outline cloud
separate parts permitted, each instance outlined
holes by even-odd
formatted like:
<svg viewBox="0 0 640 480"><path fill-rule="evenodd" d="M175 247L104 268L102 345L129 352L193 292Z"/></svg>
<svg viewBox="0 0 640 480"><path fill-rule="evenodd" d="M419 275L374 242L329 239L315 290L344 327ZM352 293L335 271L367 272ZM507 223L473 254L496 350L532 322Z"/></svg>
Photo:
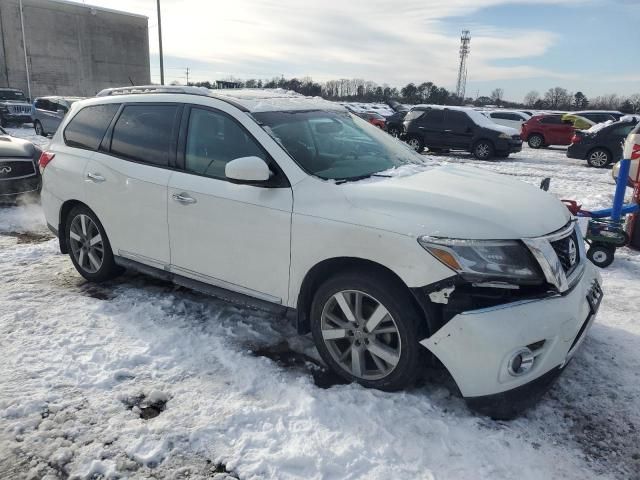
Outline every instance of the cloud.
<svg viewBox="0 0 640 480"><path fill-rule="evenodd" d="M479 9L508 3L517 4L532 3L522 0L406 0L400 5L393 5L387 0L324 0L320 2L301 2L297 0L238 0L226 1L198 0L162 0L164 51L166 55L198 62L192 73L194 79L211 79L214 72L231 72L240 77L300 76L309 75L318 80L345 77L357 77L397 85L427 79L446 86L452 86L456 79L459 40L458 33L452 33L445 22L448 17L471 14ZM474 80L492 80L555 75L550 72L526 65L525 58L542 55L558 41L557 35L543 31L497 31L487 26L475 25L472 31L472 50L470 66ZM103 6L149 15L151 29L156 26L155 11L149 0L103 0ZM575 4L585 0L539 0L535 3ZM499 60L511 59L510 66L500 66ZM156 43L151 34L151 51L157 52ZM522 58L522 65L512 64Z"/></svg>

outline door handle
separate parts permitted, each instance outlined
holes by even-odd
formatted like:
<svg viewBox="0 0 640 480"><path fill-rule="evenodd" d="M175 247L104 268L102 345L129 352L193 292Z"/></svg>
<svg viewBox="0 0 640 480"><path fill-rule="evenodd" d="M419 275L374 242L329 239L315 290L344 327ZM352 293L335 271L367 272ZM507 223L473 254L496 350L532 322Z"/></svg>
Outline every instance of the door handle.
<svg viewBox="0 0 640 480"><path fill-rule="evenodd" d="M423 126L418 126L419 129L425 129L425 127Z"/></svg>
<svg viewBox="0 0 640 480"><path fill-rule="evenodd" d="M183 204L193 204L197 203L197 200L185 193L181 193L179 194L172 194L172 198L173 200Z"/></svg>
<svg viewBox="0 0 640 480"><path fill-rule="evenodd" d="M101 183L107 180L102 176L100 174L92 173L88 172L87 175L86 175L89 180L95 183Z"/></svg>
<svg viewBox="0 0 640 480"><path fill-rule="evenodd" d="M452 133L452 130L450 129L445 129L444 132L447 133Z"/></svg>

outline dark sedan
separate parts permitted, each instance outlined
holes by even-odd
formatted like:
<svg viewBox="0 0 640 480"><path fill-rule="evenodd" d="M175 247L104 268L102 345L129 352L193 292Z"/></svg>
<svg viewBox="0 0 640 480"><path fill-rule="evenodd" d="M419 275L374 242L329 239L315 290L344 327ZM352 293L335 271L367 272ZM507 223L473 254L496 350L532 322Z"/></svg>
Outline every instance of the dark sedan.
<svg viewBox="0 0 640 480"><path fill-rule="evenodd" d="M31 192L35 193L39 192L41 184L41 178L38 166L38 162L41 152L40 148L28 141L9 136L0 126L0 202L13 202L18 196Z"/></svg>
<svg viewBox="0 0 640 480"><path fill-rule="evenodd" d="M629 133L633 130L637 123L634 121L618 121L607 125L601 128L593 127L589 130L577 130L571 140L571 144L568 148L566 157L578 159L585 159L590 166L598 168L603 168L614 162L619 161L622 157L622 144Z"/></svg>

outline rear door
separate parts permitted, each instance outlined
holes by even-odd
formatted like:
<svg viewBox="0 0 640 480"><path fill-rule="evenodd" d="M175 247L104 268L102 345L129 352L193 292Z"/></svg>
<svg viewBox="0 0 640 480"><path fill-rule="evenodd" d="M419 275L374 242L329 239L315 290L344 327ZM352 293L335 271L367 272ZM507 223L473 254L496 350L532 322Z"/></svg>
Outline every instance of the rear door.
<svg viewBox="0 0 640 480"><path fill-rule="evenodd" d="M235 109L220 101L215 108L194 105L187 108L181 129L178 159L183 170L174 172L170 180L168 194L168 215L171 251L171 270L177 274L277 304L285 303L288 297L291 219L293 204L292 191L284 174L248 130L250 119L234 117ZM229 161L246 156L258 156L270 165L273 175L271 180L262 184L244 184L225 178L225 167Z"/></svg>
<svg viewBox="0 0 640 480"><path fill-rule="evenodd" d="M562 122L561 116L557 115L550 115L541 119L540 123L543 127L543 135L544 133L546 143L552 145L569 145L572 136L574 132L574 127L569 123Z"/></svg>
<svg viewBox="0 0 640 480"><path fill-rule="evenodd" d="M472 140L474 135L474 124L465 112L454 110L444 110L444 122L445 144L450 147L467 149L471 147Z"/></svg>
<svg viewBox="0 0 640 480"><path fill-rule="evenodd" d="M57 106L55 102L47 99L40 99L36 102L36 106L38 113L38 117L40 120L43 128L46 133L53 133L57 128L57 124L55 120L55 111Z"/></svg>
<svg viewBox="0 0 640 480"><path fill-rule="evenodd" d="M429 109L431 110L426 110L424 115L418 119L418 127L423 135L425 146L430 147L442 147L446 146L446 142L444 128L444 110L438 109Z"/></svg>
<svg viewBox="0 0 640 480"><path fill-rule="evenodd" d="M167 185L174 166L178 128L182 106L174 103L143 102L123 105L111 125L99 150L88 163L85 172L87 198L90 206L98 216L108 235L114 254L158 268L168 267L170 260L167 215Z"/></svg>

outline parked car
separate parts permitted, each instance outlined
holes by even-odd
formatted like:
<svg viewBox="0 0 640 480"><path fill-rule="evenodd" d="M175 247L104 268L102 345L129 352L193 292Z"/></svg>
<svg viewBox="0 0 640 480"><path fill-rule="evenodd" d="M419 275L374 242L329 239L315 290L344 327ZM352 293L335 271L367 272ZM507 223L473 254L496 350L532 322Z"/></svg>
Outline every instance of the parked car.
<svg viewBox="0 0 640 480"><path fill-rule="evenodd" d="M579 129L584 130L588 129L594 126L596 123L586 118L576 114L564 114L561 118L563 122L568 121L572 124L575 129Z"/></svg>
<svg viewBox="0 0 640 480"><path fill-rule="evenodd" d="M374 112L366 112L362 113L358 113L356 114L373 125L381 129L386 129L386 122L384 117L378 113Z"/></svg>
<svg viewBox="0 0 640 480"><path fill-rule="evenodd" d="M598 168L602 168L606 167L613 162L616 162L622 158L623 150L623 142L636 126L636 122L627 122L617 121L600 128L595 128L592 130L577 130L572 138L572 142L567 151L567 157L577 159L585 159L590 166Z"/></svg>
<svg viewBox="0 0 640 480"><path fill-rule="evenodd" d="M605 122L609 120L618 121L624 114L624 113L617 111L586 110L583 111L573 112L574 114L579 115L592 121L597 124Z"/></svg>
<svg viewBox="0 0 640 480"><path fill-rule="evenodd" d="M494 123L505 126L514 128L520 132L522 124L528 120L531 116L522 112L514 111L509 111L500 110L496 111L481 112L486 116L491 119Z"/></svg>
<svg viewBox="0 0 640 480"><path fill-rule="evenodd" d="M405 140L415 150L419 152L426 147L431 151L437 151L445 149L469 151L478 159L487 160L494 157L505 158L510 154L521 151L522 143L517 130L494 123L481 113L471 108L460 107L416 106L406 116L404 120Z"/></svg>
<svg viewBox="0 0 640 480"><path fill-rule="evenodd" d="M37 193L40 189L41 179L38 167L38 161L41 155L41 149L28 141L11 136L0 126L0 203L13 202L21 195L29 193Z"/></svg>
<svg viewBox="0 0 640 480"><path fill-rule="evenodd" d="M82 99L82 97L70 97L50 96L36 98L33 105L33 123L36 134L43 136L55 133L62 120L69 110L70 107L74 102Z"/></svg>
<svg viewBox="0 0 640 480"><path fill-rule="evenodd" d="M389 117L386 118L386 129L388 133L396 137L400 137L404 132L404 127L403 122L409 110L405 111L398 111Z"/></svg>
<svg viewBox="0 0 640 480"><path fill-rule="evenodd" d="M75 103L40 159L43 176L42 203L47 223L79 273L89 281L99 282L115 278L125 266L192 288L293 319L300 333L310 332L324 362L346 380L387 391L410 386L425 367L424 356L431 351L451 373L460 391L472 407L499 417L512 417L541 394L575 354L593 321L602 295L599 274L586 258L582 238L567 209L554 196L531 185L494 173L461 165L430 166L406 145L331 102L301 97L295 102L279 91L227 90L153 86L105 90L96 98Z"/></svg>
<svg viewBox="0 0 640 480"><path fill-rule="evenodd" d="M10 88L0 88L0 127L7 127L10 123L20 127L24 123L31 123L31 119L32 107L29 100L21 90Z"/></svg>
<svg viewBox="0 0 640 480"><path fill-rule="evenodd" d="M544 114L534 116L525 122L522 126L521 136L522 140L527 142L530 147L536 149L551 145L569 145L575 130L570 120L563 121L561 114Z"/></svg>

